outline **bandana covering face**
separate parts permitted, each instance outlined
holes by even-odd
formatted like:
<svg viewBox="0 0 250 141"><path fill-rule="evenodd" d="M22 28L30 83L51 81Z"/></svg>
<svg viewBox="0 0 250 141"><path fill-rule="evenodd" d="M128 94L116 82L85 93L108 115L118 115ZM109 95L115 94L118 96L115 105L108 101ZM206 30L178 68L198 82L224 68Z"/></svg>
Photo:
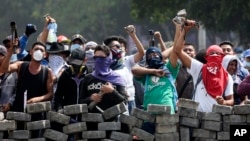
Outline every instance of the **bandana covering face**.
<svg viewBox="0 0 250 141"><path fill-rule="evenodd" d="M113 60L111 64L110 68L114 70L120 69L124 67L123 62L124 64L122 54L122 50L115 50L111 49L112 55L112 60Z"/></svg>
<svg viewBox="0 0 250 141"><path fill-rule="evenodd" d="M125 86L126 85L122 82L124 82L122 78L119 74L115 72L110 69L110 66L112 62L111 56L105 58L101 57L96 57L94 61L95 66L95 70L92 73L93 76L101 80L105 81L110 82L117 85Z"/></svg>
<svg viewBox="0 0 250 141"><path fill-rule="evenodd" d="M221 63L224 56L225 55L211 56L210 57L211 52L217 52L223 54L223 53L220 47L216 45L212 45L207 49L206 56L207 64L204 64L202 68L202 77L204 84L205 87L209 95L216 99L217 96L221 96L226 88L227 83L228 79L228 74L226 70L222 67L222 63Z"/></svg>

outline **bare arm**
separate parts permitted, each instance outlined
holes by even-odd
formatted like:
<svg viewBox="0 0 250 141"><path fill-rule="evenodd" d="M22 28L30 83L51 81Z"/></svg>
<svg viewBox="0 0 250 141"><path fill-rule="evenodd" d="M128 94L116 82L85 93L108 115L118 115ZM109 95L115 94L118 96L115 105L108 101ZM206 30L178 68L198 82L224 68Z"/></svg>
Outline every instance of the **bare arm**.
<svg viewBox="0 0 250 141"><path fill-rule="evenodd" d="M165 72L166 73L164 70L158 69L154 69L142 67L138 65L136 65L136 66L132 68L132 72L135 77L141 77L148 74L159 76L162 77L160 76L165 76Z"/></svg>
<svg viewBox="0 0 250 141"><path fill-rule="evenodd" d="M144 48L137 36L136 34L135 27L132 25L130 25L125 28L128 33L134 42L137 48L137 52L134 57L134 59L135 63L139 62L143 57L145 53L144 52ZM131 28L132 30L129 31L127 28Z"/></svg>
<svg viewBox="0 0 250 141"><path fill-rule="evenodd" d="M178 28L180 34L176 42L175 41L174 50L179 58L182 62L182 64L188 68L192 67L191 66L191 62L192 58L183 51L183 49L185 41L185 36L187 32L190 28L194 26L194 24L193 24L190 26L184 26L184 29L181 30L181 26L178 24L176 24L176 28ZM188 20L187 22L193 23L195 21L192 21Z"/></svg>
<svg viewBox="0 0 250 141"><path fill-rule="evenodd" d="M160 44L161 52L165 51L167 48L163 40L160 32L159 31L155 31L157 32L154 32L154 35L157 39Z"/></svg>

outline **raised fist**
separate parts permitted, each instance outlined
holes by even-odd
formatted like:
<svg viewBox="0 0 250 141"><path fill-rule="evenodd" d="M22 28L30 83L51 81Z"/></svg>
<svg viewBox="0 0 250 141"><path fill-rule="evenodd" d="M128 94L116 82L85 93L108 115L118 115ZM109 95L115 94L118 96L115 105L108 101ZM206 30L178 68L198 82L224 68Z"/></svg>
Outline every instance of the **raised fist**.
<svg viewBox="0 0 250 141"><path fill-rule="evenodd" d="M37 31L36 25L32 24L27 24L26 26L25 33L28 37L29 36Z"/></svg>

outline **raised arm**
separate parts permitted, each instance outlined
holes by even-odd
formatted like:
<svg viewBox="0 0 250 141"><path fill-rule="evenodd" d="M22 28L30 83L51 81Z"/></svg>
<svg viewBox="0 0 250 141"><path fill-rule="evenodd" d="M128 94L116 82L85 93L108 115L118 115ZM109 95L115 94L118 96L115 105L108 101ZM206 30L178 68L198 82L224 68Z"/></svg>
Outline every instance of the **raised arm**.
<svg viewBox="0 0 250 141"><path fill-rule="evenodd" d="M134 57L134 59L135 63L140 62L143 57L145 53L144 52L144 48L142 44L138 38L136 34L136 30L134 26L132 25L127 25L129 26L125 27L125 29L128 33L134 42L136 46L137 50L137 52Z"/></svg>
<svg viewBox="0 0 250 141"><path fill-rule="evenodd" d="M161 52L164 52L167 48L163 40L160 32L159 31L155 31L157 32L154 32L154 35L160 44Z"/></svg>
<svg viewBox="0 0 250 141"><path fill-rule="evenodd" d="M154 69L142 67L138 65L137 65L132 68L132 72L135 77L143 77L145 75L149 74L153 75L160 76L160 77L165 75L165 71L160 69Z"/></svg>
<svg viewBox="0 0 250 141"><path fill-rule="evenodd" d="M180 24L176 24L175 22L176 27L179 31L178 32L180 33L178 38L174 44L175 44L174 46L174 50L179 58L182 62L182 64L188 68L192 67L191 66L191 62L192 58L187 54L183 51L183 49L185 41L185 37L189 29L195 25L195 21L189 20L187 20L187 22L188 26L184 25L183 29L180 28L182 28Z"/></svg>

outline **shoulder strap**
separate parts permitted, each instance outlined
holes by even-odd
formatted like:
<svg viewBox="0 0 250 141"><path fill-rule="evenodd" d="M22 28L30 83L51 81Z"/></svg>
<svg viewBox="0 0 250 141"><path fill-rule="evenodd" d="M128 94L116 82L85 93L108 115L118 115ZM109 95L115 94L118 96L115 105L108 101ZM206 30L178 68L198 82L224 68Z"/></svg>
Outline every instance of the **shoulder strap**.
<svg viewBox="0 0 250 141"><path fill-rule="evenodd" d="M186 80L180 91L178 98L180 98L182 96L183 92L187 86L189 82L192 78L192 76L190 74L189 76ZM177 83L177 85L178 85L178 84Z"/></svg>
<svg viewBox="0 0 250 141"><path fill-rule="evenodd" d="M23 62L20 67L19 73L18 74L18 78L21 78L25 75L24 74L28 67L29 63L27 62ZM21 79L17 79L19 80Z"/></svg>
<svg viewBox="0 0 250 141"><path fill-rule="evenodd" d="M194 87L194 89L192 93L192 99L194 100L197 87L197 85L201 82L202 78L202 71L200 71L197 81Z"/></svg>
<svg viewBox="0 0 250 141"><path fill-rule="evenodd" d="M44 85L44 81L45 82L48 75L48 68L47 67L42 65L42 82Z"/></svg>

